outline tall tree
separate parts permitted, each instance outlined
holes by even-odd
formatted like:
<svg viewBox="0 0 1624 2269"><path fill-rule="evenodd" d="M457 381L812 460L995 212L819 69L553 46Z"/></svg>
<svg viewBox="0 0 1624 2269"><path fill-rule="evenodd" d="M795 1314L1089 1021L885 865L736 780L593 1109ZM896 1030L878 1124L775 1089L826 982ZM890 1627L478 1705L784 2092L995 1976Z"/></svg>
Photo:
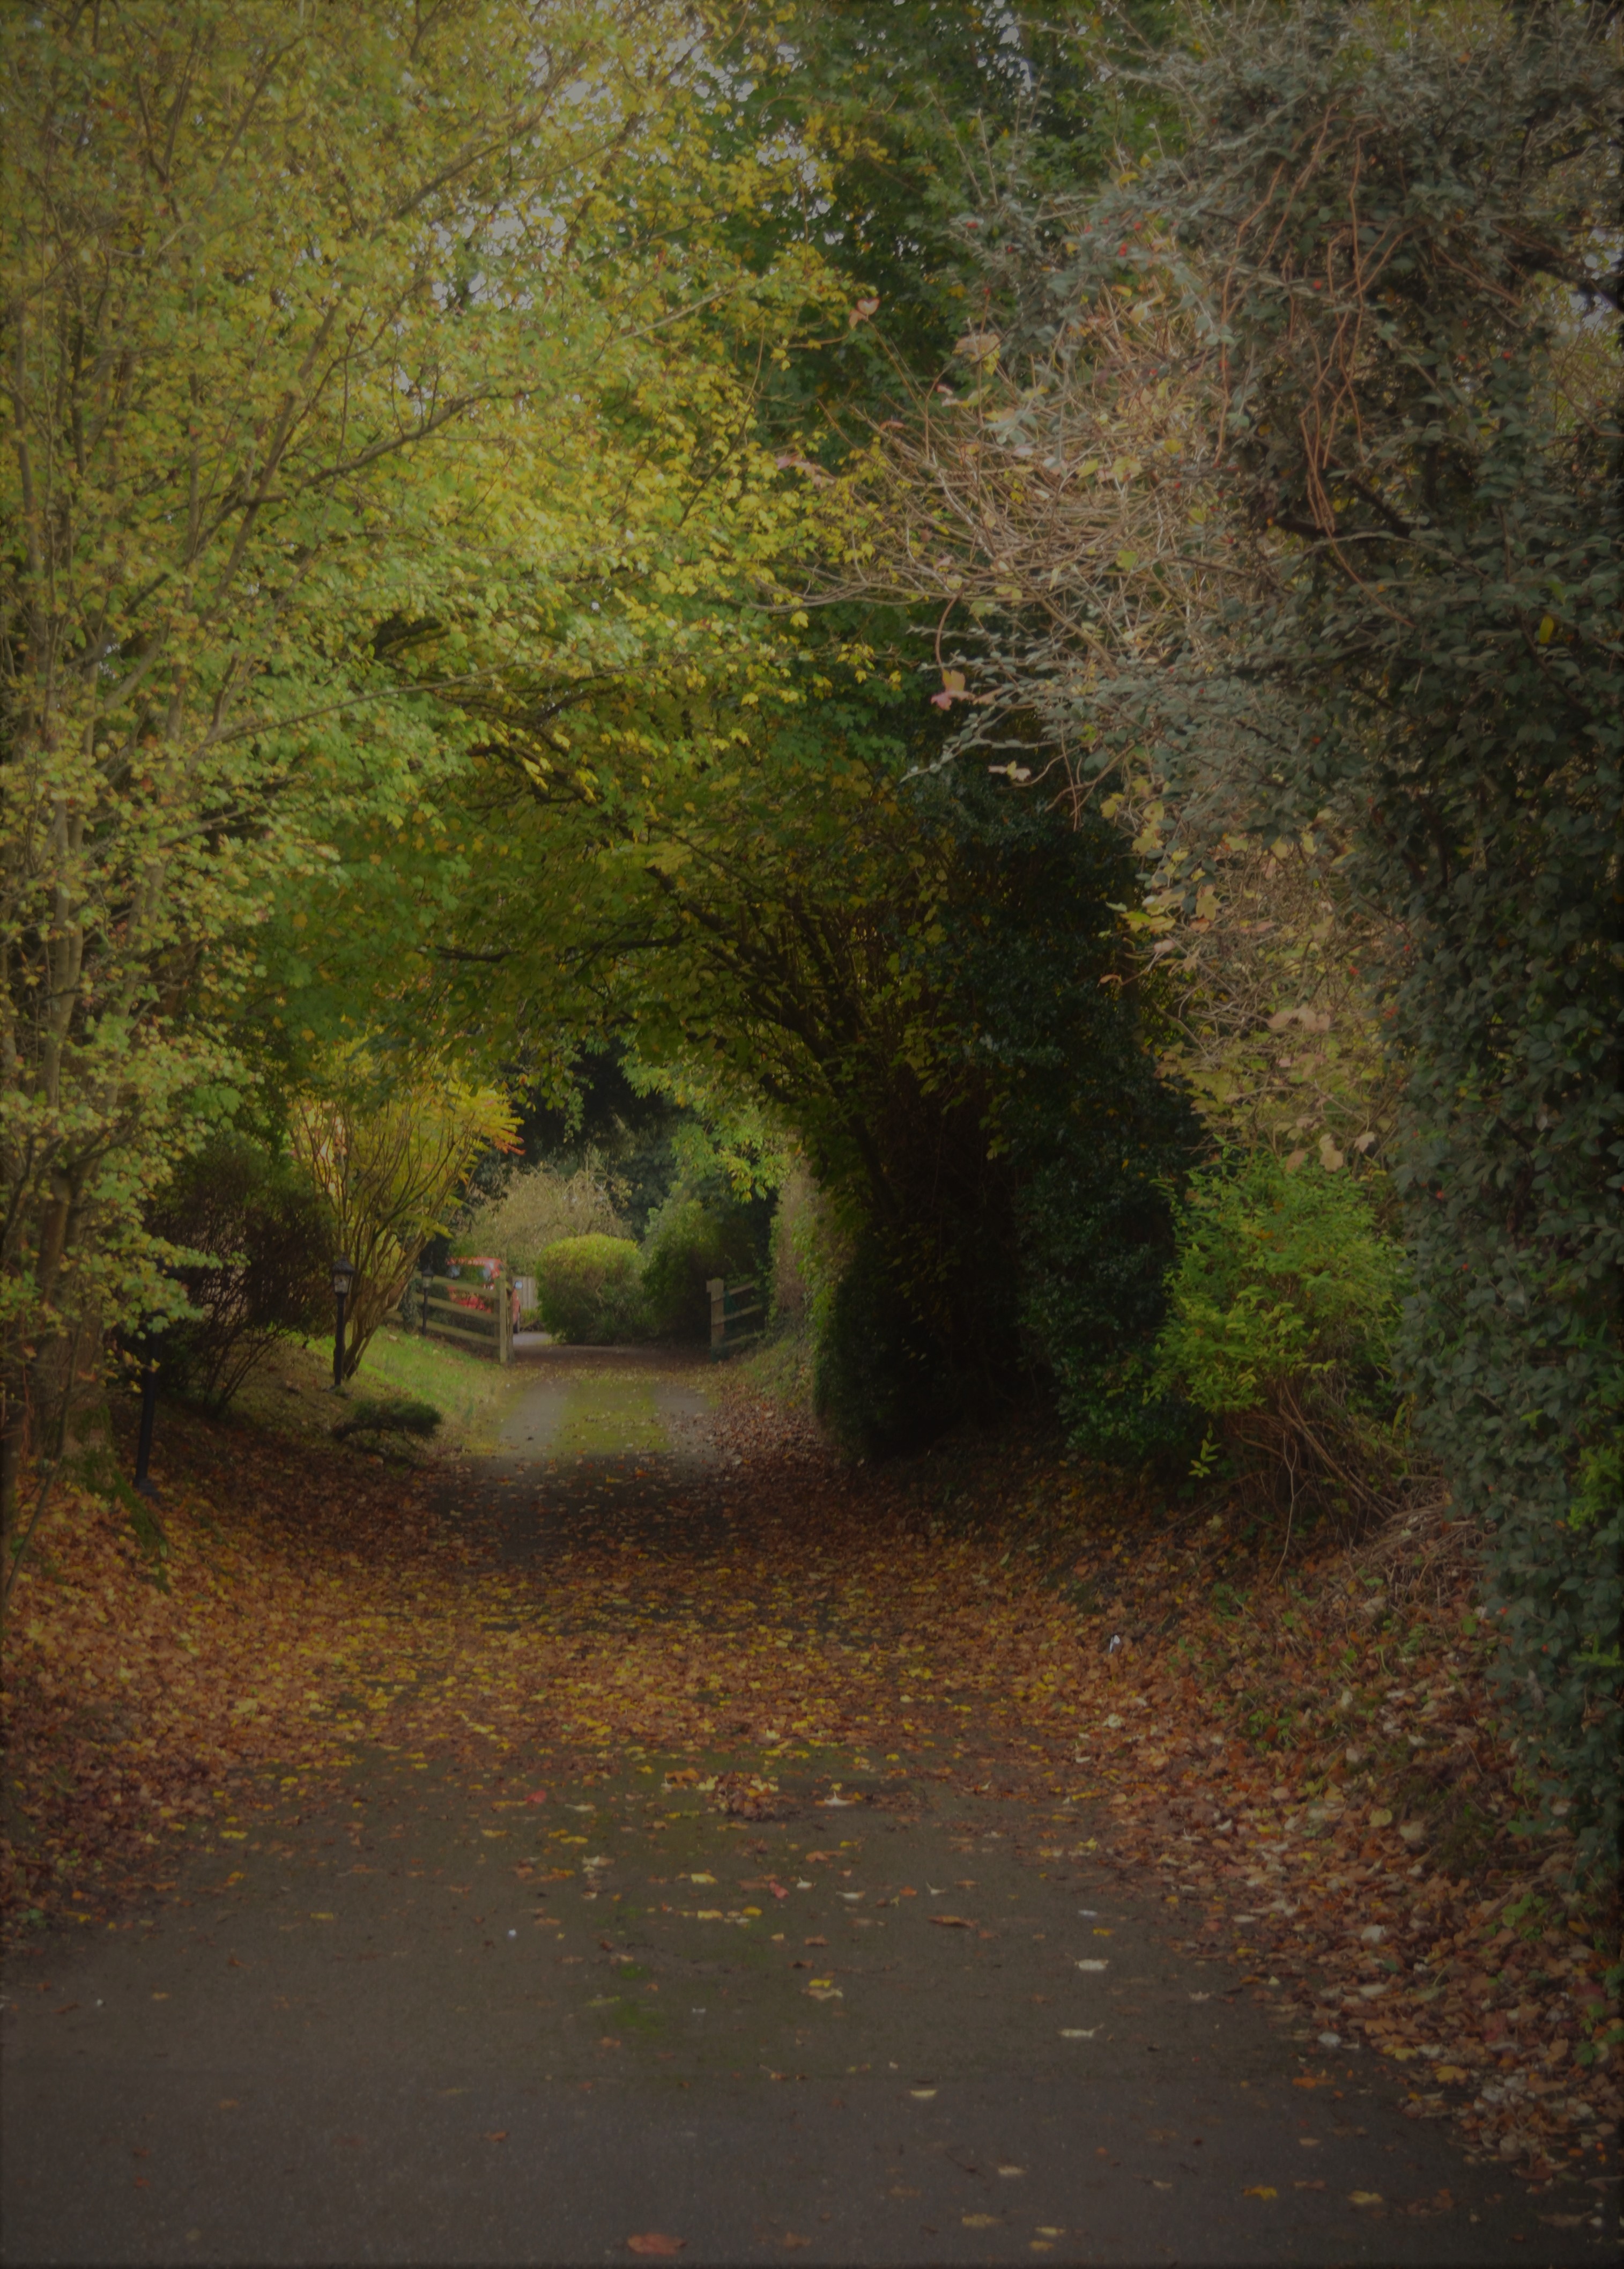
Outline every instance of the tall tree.
<svg viewBox="0 0 1624 2269"><path fill-rule="evenodd" d="M466 736L433 691L543 637L589 678L603 658L585 581L658 549L683 517L669 472L669 423L727 422L702 369L678 375L696 326L730 307L761 337L794 315L810 273L805 259L758 278L717 246L709 219L760 189L748 152L720 165L678 119L714 102L705 14L669 0L382 0L290 11L270 0L54 0L4 17L4 556L0 659L5 753L0 833L0 1134L4 1493L9 1503L31 1416L55 1408L103 1307L166 1300L138 1227L145 1198L245 1075L231 1021L255 973L255 931L277 905L312 897L339 859L336 838L365 824L392 842L433 825L435 795ZM631 405L609 450L599 414L605 401Z"/></svg>

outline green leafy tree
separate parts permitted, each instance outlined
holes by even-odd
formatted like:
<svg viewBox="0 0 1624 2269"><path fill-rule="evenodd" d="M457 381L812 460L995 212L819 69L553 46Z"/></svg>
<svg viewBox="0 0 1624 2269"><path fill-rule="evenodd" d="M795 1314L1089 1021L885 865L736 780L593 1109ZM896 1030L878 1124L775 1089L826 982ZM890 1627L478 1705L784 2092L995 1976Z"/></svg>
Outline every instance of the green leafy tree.
<svg viewBox="0 0 1624 2269"><path fill-rule="evenodd" d="M845 1232L889 1286L888 1312L907 1312L939 1387L935 1408L1009 1391L1046 1361L1089 1373L1159 1321L1158 1283L1171 1246L1162 1179L1188 1153L1189 1121L1157 1081L1110 902L1130 886L1131 868L1109 827L1081 831L1012 785L931 775L945 721L917 684L838 662L838 636L808 645L742 719L713 691L687 696L684 758L651 761L650 693L608 698L595 716L591 794L559 771L528 772L516 717L481 792L509 795L506 834L528 875L507 959L459 979L499 1024L521 1026L537 1014L613 1024L650 1064L695 1062L759 1095L798 1137ZM1024 1194L1043 1186L1046 1228L1023 1243ZM1097 1286L1067 1304L1058 1293L1063 1267Z"/></svg>
<svg viewBox="0 0 1624 2269"><path fill-rule="evenodd" d="M335 1235L355 1272L346 1303L343 1378L354 1377L373 1334L398 1303L425 1244L446 1229L474 1164L485 1149L512 1143L516 1124L506 1098L493 1087L472 1085L443 1063L380 1059L358 1044L327 1061L321 1086L299 1090L287 1099L292 1151L326 1202Z"/></svg>
<svg viewBox="0 0 1624 2269"><path fill-rule="evenodd" d="M140 1222L176 1157L230 1109L262 1042L287 1061L355 1036L381 965L400 995L439 867L477 857L439 826L437 797L470 728L438 694L543 646L571 688L624 668L670 622L655 563L668 560L673 607L702 580L716 545L684 517L718 477L716 436L735 429L743 386L728 309L764 351L816 288L810 253L761 277L718 245L713 215L751 203L764 174L749 148L718 163L705 123L727 94L705 64L706 18L664 0L594 0L539 11L526 0L450 0L432 9L355 0L291 11L275 0L48 0L0 22L5 134L0 683L7 750L0 832L0 1168L4 1168L4 1494L9 1504L31 1424L98 1346L102 1318L166 1301ZM355 872L388 856L400 870L387 933ZM602 592L636 585L650 603L603 618Z"/></svg>

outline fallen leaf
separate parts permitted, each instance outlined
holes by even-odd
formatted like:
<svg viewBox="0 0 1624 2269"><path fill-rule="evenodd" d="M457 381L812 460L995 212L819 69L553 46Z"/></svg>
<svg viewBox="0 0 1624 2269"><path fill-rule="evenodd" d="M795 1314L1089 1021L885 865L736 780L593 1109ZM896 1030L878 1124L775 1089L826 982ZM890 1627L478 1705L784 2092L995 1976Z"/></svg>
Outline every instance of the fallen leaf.
<svg viewBox="0 0 1624 2269"><path fill-rule="evenodd" d="M1249 2186L1244 2191L1243 2195L1265 2199L1272 2199L1279 2196L1276 2188L1265 2185Z"/></svg>
<svg viewBox="0 0 1624 2269"><path fill-rule="evenodd" d="M508 2138L508 2131L488 2131L485 2139L495 2143L505 2142Z"/></svg>
<svg viewBox="0 0 1624 2269"><path fill-rule="evenodd" d="M627 2241L628 2250L639 2256L670 2257L685 2249L686 2240L659 2232L648 2232L630 2236Z"/></svg>
<svg viewBox="0 0 1624 2269"><path fill-rule="evenodd" d="M962 1928L978 1928L975 1921L953 1915L935 1914L927 1918L934 1926Z"/></svg>
<svg viewBox="0 0 1624 2269"><path fill-rule="evenodd" d="M986 2214L971 2214L961 2216L962 2226L971 2228L986 2228L997 2226L1000 2217Z"/></svg>
<svg viewBox="0 0 1624 2269"><path fill-rule="evenodd" d="M1382 2194L1363 2191L1356 2191L1348 2194L1348 2202L1360 2208L1378 2206L1383 2203Z"/></svg>

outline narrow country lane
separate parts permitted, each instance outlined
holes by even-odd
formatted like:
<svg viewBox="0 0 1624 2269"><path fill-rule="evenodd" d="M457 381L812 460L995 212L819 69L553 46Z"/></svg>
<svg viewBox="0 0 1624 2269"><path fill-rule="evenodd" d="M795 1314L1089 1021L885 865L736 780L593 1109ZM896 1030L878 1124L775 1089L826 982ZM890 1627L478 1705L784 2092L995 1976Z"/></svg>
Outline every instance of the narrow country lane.
<svg viewBox="0 0 1624 2269"><path fill-rule="evenodd" d="M1608 2233L1575 2214L1559 2228L1502 2171L1468 2162L1442 2126L1406 2117L1395 2078L1372 2054L1322 2048L1265 1977L1174 1940L1163 1886L1106 1864L1085 1779L1053 1780L1053 1745L976 1649L977 1575L948 1597L935 1557L867 1511L860 1485L788 1444L760 1455L712 1414L705 1371L644 1354L534 1358L505 1414L501 1452L442 1481L437 1518L461 1540L457 1571L402 1579L381 1644L351 1696L342 1769L262 1779L257 1799L188 1846L167 1888L79 1933L55 1926L11 1957L4 2015L4 2258L9 2263L594 2263L676 2255L690 2263L1554 2263L1606 2258Z"/></svg>

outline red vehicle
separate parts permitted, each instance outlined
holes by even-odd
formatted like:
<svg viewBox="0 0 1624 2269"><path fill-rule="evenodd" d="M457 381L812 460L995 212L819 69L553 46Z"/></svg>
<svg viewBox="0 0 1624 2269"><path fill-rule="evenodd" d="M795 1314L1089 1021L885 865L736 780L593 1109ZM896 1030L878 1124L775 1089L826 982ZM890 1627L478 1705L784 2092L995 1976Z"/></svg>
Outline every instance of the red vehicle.
<svg viewBox="0 0 1624 2269"><path fill-rule="evenodd" d="M500 1257L483 1256L461 1256L447 1260L446 1273L448 1281L460 1279L489 1286L494 1285L506 1265ZM488 1304L474 1297L461 1297L454 1291L450 1296L454 1304L489 1313ZM520 1308L518 1289L514 1286L510 1291L512 1327L518 1328Z"/></svg>

